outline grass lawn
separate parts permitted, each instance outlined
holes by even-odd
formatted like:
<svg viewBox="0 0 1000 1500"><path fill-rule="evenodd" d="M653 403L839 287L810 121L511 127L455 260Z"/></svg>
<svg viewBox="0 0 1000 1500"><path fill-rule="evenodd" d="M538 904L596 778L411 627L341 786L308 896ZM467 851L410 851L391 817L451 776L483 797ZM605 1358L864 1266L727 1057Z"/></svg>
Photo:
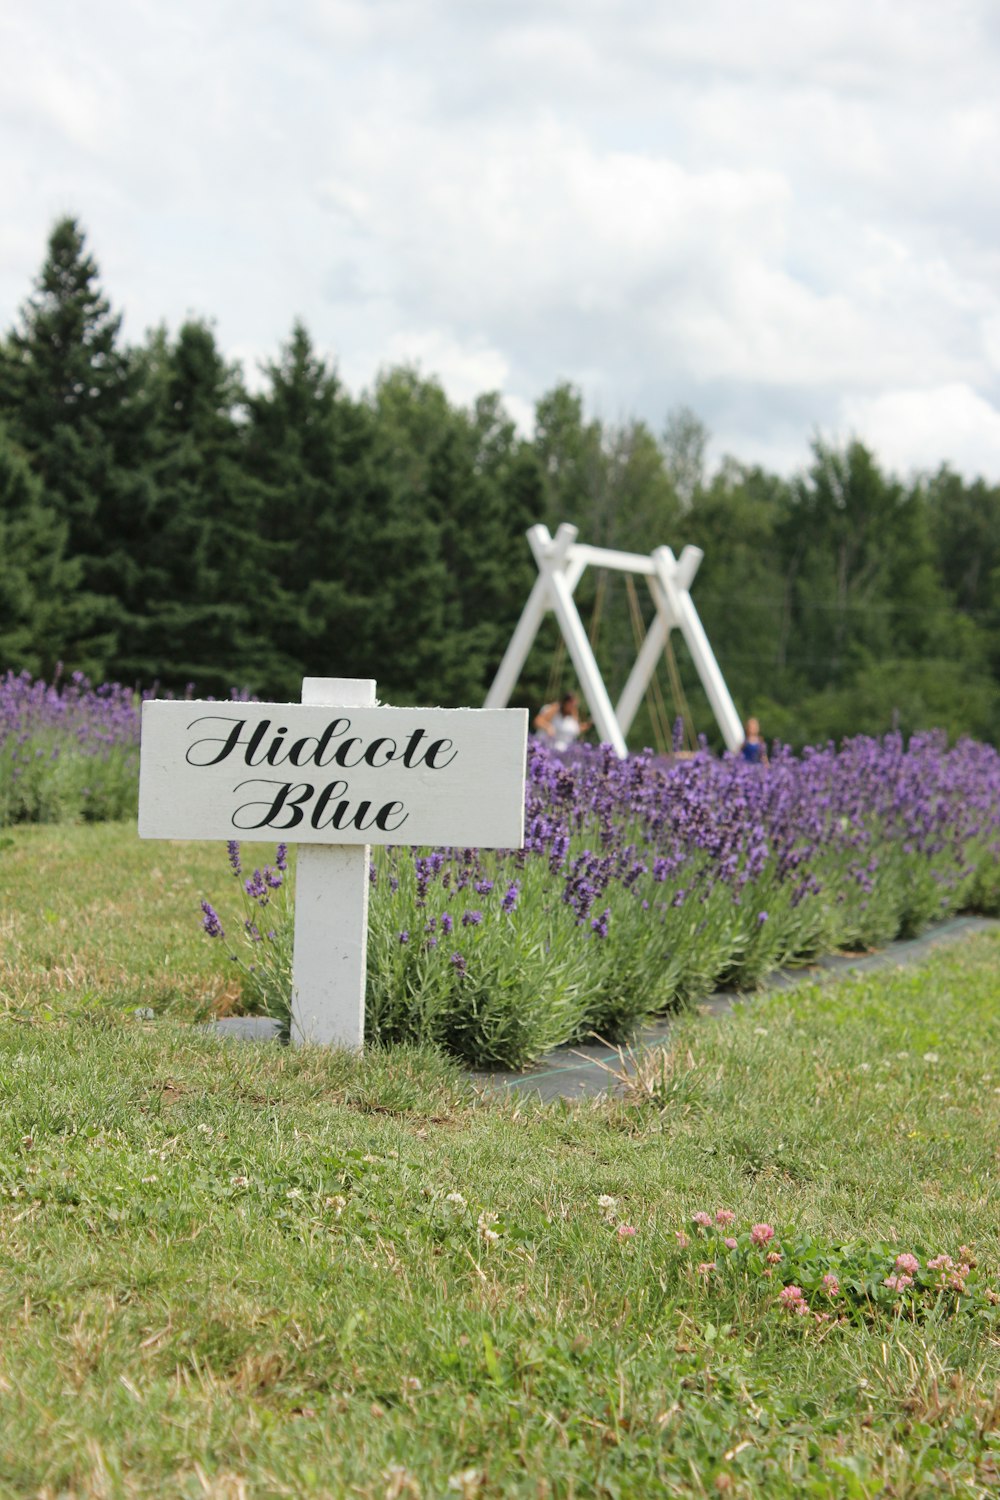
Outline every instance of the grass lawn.
<svg viewBox="0 0 1000 1500"><path fill-rule="evenodd" d="M988 934L940 951L921 967L784 993L717 1021L688 1016L626 1096L578 1106L479 1098L452 1065L428 1053L345 1055L218 1042L190 1022L227 997L197 923L199 899L225 889L225 851L193 845L140 845L128 828L15 829L0 854L0 1133L0 1495L57 1497L458 1496L992 1496L1000 1486L1000 1325L985 1293L1000 1288L997 1177L1000 1154L1000 936ZM913 1252L920 1260L968 1246L979 1291L919 1310L908 1296L855 1295L850 1318L798 1315L779 1301L786 1265L744 1248L750 1226L765 1222L799 1271L874 1257ZM693 1214L731 1210L740 1248L727 1260L718 1234L695 1228Z"/></svg>

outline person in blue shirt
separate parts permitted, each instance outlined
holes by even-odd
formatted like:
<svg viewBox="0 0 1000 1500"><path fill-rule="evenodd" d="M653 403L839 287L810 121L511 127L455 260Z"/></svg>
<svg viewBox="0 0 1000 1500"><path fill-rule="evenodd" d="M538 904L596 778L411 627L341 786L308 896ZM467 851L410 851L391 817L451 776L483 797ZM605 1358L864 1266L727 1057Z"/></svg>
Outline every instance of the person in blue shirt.
<svg viewBox="0 0 1000 1500"><path fill-rule="evenodd" d="M751 717L746 721L745 737L740 753L746 762L767 766L768 760L766 746L760 732L759 724L756 718Z"/></svg>

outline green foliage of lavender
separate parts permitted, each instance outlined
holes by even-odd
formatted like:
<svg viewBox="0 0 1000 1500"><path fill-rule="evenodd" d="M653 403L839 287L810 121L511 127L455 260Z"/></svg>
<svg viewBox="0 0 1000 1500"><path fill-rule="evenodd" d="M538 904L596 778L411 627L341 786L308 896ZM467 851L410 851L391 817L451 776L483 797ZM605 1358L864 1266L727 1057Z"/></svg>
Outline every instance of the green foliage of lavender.
<svg viewBox="0 0 1000 1500"><path fill-rule="evenodd" d="M114 820L136 815L139 753L139 704L134 693L114 683L94 688L77 672L66 683L33 680L27 672L16 675L9 672L0 678L0 826L29 821L47 823Z"/></svg>
<svg viewBox="0 0 1000 1500"><path fill-rule="evenodd" d="M731 757L668 762L646 754L620 762L607 749L584 749L567 761L533 745L528 766L525 845L520 851L378 849L372 858L367 1025L373 1041L435 1043L478 1067L522 1067L556 1044L593 1035L622 1040L645 1018L724 985L751 988L774 968L842 947L878 945L964 909L1000 911L1000 757L994 749L967 740L948 750L943 735L858 740L797 756L777 750L767 770ZM287 914L275 900L280 871L240 874L243 909L229 952L247 967L247 1004L286 1017L290 990ZM206 906L203 921L210 936L225 937L221 917Z"/></svg>
<svg viewBox="0 0 1000 1500"><path fill-rule="evenodd" d="M232 841L227 845L230 867L239 887L241 944L235 948L230 944L229 960L238 970L242 997L246 1010L252 1014L271 1014L282 1021L284 1034L288 1035L290 1027L290 996L294 918L285 877L288 868L286 844L278 845L274 864L244 871L239 842ZM224 939L226 935L220 918L208 901L201 902L204 929L211 938Z"/></svg>

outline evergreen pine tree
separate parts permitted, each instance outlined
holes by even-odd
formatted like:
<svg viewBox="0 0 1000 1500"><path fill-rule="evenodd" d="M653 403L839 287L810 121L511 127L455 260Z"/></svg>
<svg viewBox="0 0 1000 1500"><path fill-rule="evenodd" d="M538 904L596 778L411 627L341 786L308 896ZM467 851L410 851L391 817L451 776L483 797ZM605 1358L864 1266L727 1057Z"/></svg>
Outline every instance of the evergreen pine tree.
<svg viewBox="0 0 1000 1500"><path fill-rule="evenodd" d="M265 490L247 468L244 414L245 398L238 370L225 364L210 326L194 320L183 325L174 344L161 339L146 355L154 367L147 372L148 387L159 395L160 407L149 476L150 526L156 540L146 577L146 618L136 630L128 658L130 674L146 682L154 678L175 689L192 681L200 693L225 694L232 686L267 692L289 677L288 664L274 638L275 556L263 529Z"/></svg>
<svg viewBox="0 0 1000 1500"><path fill-rule="evenodd" d="M64 654L66 641L72 636L81 602L78 590L81 565L65 560L66 527L45 504L42 485L0 427L0 671L23 671L51 679Z"/></svg>
<svg viewBox="0 0 1000 1500"><path fill-rule="evenodd" d="M373 426L370 412L344 392L334 370L314 351L307 330L297 322L277 361L265 365L266 390L249 398L248 463L265 493L261 527L272 548L280 601L274 619L275 642L294 669L287 688L297 696L302 675L372 676L386 669L371 659L367 641L370 618L383 583L380 568L371 568L371 551L384 545L374 528L380 505L380 486L371 461Z"/></svg>
<svg viewBox="0 0 1000 1500"><path fill-rule="evenodd" d="M441 386L409 369L396 369L379 380L374 399L377 465L392 487L390 511L402 572L395 585L409 612L420 611L427 618L417 679L436 702L474 704L482 701L522 605L533 571L522 535L536 517L540 494L537 465L519 442L497 396L481 397L472 413L452 408ZM407 533L413 538L404 548L402 541Z"/></svg>
<svg viewBox="0 0 1000 1500"><path fill-rule="evenodd" d="M121 570L108 563L117 554L125 556L142 528L129 529L130 475L121 467L119 451L131 429L131 372L129 360L119 343L120 321L99 286L97 264L85 248L84 237L76 221L68 217L55 225L36 285L0 354L0 417L44 486L46 501L67 528L67 554L80 560L82 590L75 613L74 636L63 643L68 664L101 678L113 667L128 614L119 594Z"/></svg>

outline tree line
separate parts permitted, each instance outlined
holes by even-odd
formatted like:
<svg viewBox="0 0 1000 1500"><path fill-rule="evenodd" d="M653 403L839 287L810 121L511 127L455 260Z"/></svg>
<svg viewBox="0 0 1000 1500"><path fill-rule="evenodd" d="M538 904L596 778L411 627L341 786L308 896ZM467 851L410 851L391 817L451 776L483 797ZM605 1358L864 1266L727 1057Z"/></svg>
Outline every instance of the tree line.
<svg viewBox="0 0 1000 1500"><path fill-rule="evenodd" d="M78 222L65 218L54 227L37 281L0 344L0 668L53 677L59 665L92 678L221 696L235 686L263 696L296 699L303 675L375 676L385 702L481 703L535 575L523 532L534 522L574 521L585 541L632 551L696 543L706 554L692 593L740 712L759 716L765 733L799 744L855 732L932 727L996 740L1000 732L1000 485L964 479L947 467L905 483L884 471L864 444L814 445L810 466L789 479L730 458L708 477L704 426L686 409L672 413L659 435L639 419L611 425L586 415L579 391L563 383L537 401L532 435L519 434L497 394L485 393L467 408L451 404L439 383L406 366L383 372L370 392L353 396L298 323L253 390L220 351L210 322L194 319L128 346ZM577 595L613 696L624 682L651 605L619 576L587 574ZM690 733L715 729L680 642L632 738L653 742L682 711ZM518 699L531 707L572 683L551 624L524 671Z"/></svg>

